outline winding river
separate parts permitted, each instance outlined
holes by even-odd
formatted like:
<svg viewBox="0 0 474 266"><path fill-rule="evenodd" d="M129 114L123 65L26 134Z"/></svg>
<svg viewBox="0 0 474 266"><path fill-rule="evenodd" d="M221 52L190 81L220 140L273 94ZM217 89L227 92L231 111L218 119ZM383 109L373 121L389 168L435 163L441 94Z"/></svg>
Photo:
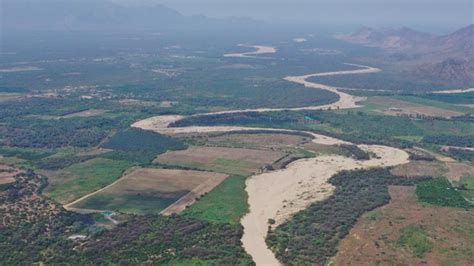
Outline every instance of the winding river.
<svg viewBox="0 0 474 266"><path fill-rule="evenodd" d="M244 231L242 239L243 247L250 254L257 265L276 265L280 264L273 253L267 246L265 242L270 219L274 219L276 223L272 226L280 224L297 212L305 208L313 202L322 200L330 196L334 189L327 181L332 176L340 171L361 168L392 166L407 163L409 156L405 151L392 147L377 145L358 145L361 149L375 153L377 157L362 161L336 155L327 155L314 158L297 160L289 165L284 169L260 174L249 177L246 182L246 190L248 194L249 211L241 221ZM311 110L355 108L360 106L356 103L363 99L340 91L335 87L308 81L312 77L365 74L378 72L381 70L373 67L351 64L346 64L358 67L360 69L340 71L317 73L300 76L289 76L284 79L290 82L301 84L308 88L321 89L338 94L339 98L337 102L326 105L292 108L266 108L246 109L198 114L192 116L201 116L250 112L263 112L289 110ZM205 126L169 127L170 124L185 118L185 116L171 115L152 117L135 123L131 126L163 134L172 135L186 133L197 133L263 130L289 132L294 130L263 128L254 128L235 126ZM304 132L312 135L315 143L330 145L345 143L350 143L338 139L309 132ZM251 56L247 53L243 53L241 57Z"/></svg>

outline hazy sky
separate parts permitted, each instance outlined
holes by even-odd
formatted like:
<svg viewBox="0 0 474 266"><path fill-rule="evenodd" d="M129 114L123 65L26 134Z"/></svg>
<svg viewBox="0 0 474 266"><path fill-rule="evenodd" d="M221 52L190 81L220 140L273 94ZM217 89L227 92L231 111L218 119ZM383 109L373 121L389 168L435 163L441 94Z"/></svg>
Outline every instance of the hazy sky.
<svg viewBox="0 0 474 266"><path fill-rule="evenodd" d="M356 23L371 26L388 26L405 25L420 28L442 28L446 29L460 27L474 23L474 0L120 0L124 1L154 1L174 8L186 15L195 14L202 14L215 17L244 16L269 20L284 19L336 23Z"/></svg>

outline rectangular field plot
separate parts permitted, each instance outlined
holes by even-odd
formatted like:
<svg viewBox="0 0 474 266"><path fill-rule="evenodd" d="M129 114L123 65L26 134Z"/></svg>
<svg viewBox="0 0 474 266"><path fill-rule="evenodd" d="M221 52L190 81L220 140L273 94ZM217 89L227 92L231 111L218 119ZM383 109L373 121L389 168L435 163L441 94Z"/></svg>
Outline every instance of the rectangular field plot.
<svg viewBox="0 0 474 266"><path fill-rule="evenodd" d="M0 191L2 187L15 182L15 178L14 178L17 174L21 173L21 171L5 165L1 165L0 163Z"/></svg>
<svg viewBox="0 0 474 266"><path fill-rule="evenodd" d="M166 214L177 213L183 210L203 194L209 192L227 178L226 174L215 173L200 171L174 170L162 169L138 168L131 171L114 184L99 192L75 204L73 208L100 210L107 210L141 214L152 213L159 213L167 208Z"/></svg>
<svg viewBox="0 0 474 266"><path fill-rule="evenodd" d="M262 167L271 164L285 155L283 152L264 150L237 148L213 147L192 147L183 151L176 151L168 152L159 156L155 161L162 164L175 165L212 171L236 175L248 175L253 173Z"/></svg>
<svg viewBox="0 0 474 266"><path fill-rule="evenodd" d="M284 134L226 134L226 135L211 137L206 141L214 146L228 147L247 148L270 149L282 149L296 146L310 141L312 140L308 137L296 135Z"/></svg>

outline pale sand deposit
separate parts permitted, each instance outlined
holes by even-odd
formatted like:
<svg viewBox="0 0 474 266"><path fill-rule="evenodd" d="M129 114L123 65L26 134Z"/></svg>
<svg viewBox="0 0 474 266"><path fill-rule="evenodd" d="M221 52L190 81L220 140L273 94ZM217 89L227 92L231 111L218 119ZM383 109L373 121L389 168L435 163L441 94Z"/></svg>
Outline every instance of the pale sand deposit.
<svg viewBox="0 0 474 266"><path fill-rule="evenodd" d="M365 161L360 161L340 156L324 156L308 159L297 160L284 169L252 176L246 182L250 208L249 213L241 220L244 228L244 234L242 240L244 248L252 257L257 265L279 265L278 261L266 245L265 240L268 228L268 219L274 219L276 224L280 224L297 212L305 208L313 202L327 198L332 192L334 188L327 182L330 177L342 170L373 167L384 167L407 163L409 156L406 152L392 147L373 145L359 145L360 148L375 153L380 159L372 159ZM287 81L299 83L309 88L324 89L338 94L340 98L336 103L326 105L295 108L264 108L226 111L194 115L201 116L220 114L228 114L246 112L263 112L287 110L316 110L332 108L336 109L360 107L356 103L363 99L339 91L334 87L307 81L309 77L340 75L376 73L380 69L357 65L363 69L309 74L311 75L285 77ZM294 130L251 128L233 126L219 126L215 127L201 126L194 126L178 128L170 128L169 124L185 118L181 116L159 116L136 122L131 126L164 134L223 132L249 130L265 130L290 132ZM334 138L308 132L304 132L313 136L313 142L321 144L334 145L348 142Z"/></svg>
<svg viewBox="0 0 474 266"><path fill-rule="evenodd" d="M441 94L450 94L463 93L474 92L474 88L469 88L465 89L461 89L445 90L435 91L432 93Z"/></svg>
<svg viewBox="0 0 474 266"><path fill-rule="evenodd" d="M330 91L339 95L339 100L336 102L331 104L314 106L291 108L263 108L247 109L224 111L192 115L195 117L202 116L250 112L265 112L291 110L291 111L308 110L339 109L354 108L361 107L356 103L363 100L366 98L353 96L349 94L340 91L335 87L325 85L307 81L308 78L322 76L345 75L362 74L375 73L381 71L380 69L362 65L346 64L360 67L363 69L354 70L318 73L300 76L289 76L285 78L285 80L301 84L309 88L321 89ZM254 130L257 128L233 127L226 126L210 127L201 127L197 126L180 128L167 128L172 123L180 120L186 117L175 115L167 115L165 116L157 116L142 120L132 124L132 127L140 128L145 130L149 130L165 134L196 133L221 132L248 130Z"/></svg>
<svg viewBox="0 0 474 266"><path fill-rule="evenodd" d="M248 45L240 44L237 46L253 48L257 49L255 51L240 53L234 53L224 54L224 57L231 57L250 58L266 58L264 57L257 57L258 55L263 54L269 54L276 53L276 48L271 46L255 45Z"/></svg>
<svg viewBox="0 0 474 266"><path fill-rule="evenodd" d="M392 166L409 162L409 155L404 151L386 146L366 145L358 145L362 149L373 152L381 159L372 159L365 161L358 161L351 158L339 156L321 156L309 159L299 160L291 164L286 168L281 170L252 176L246 181L246 190L249 196L248 200L250 208L249 212L241 221L244 231L242 240L244 248L250 254L257 265L280 265L274 255L267 247L265 241L269 224L268 219L275 219L275 226L280 224L297 212L306 208L312 203L326 199L332 194L334 187L326 181L341 170L352 170L358 168Z"/></svg>

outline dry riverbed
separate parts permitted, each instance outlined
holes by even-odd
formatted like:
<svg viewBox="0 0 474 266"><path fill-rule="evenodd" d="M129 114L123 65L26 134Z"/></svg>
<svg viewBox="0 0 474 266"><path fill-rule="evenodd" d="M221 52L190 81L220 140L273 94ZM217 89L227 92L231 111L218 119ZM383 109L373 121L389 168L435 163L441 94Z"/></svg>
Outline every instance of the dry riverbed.
<svg viewBox="0 0 474 266"><path fill-rule="evenodd" d="M408 162L408 154L402 150L386 146L370 145L358 145L361 149L375 153L378 157L365 161L358 161L350 158L334 155L319 156L315 158L298 160L290 164L284 169L252 176L246 182L246 188L249 198L250 212L241 220L245 231L242 240L244 247L258 265L278 265L279 263L270 249L266 246L265 239L267 233L269 219L274 219L277 226L298 211L303 209L313 202L327 198L332 192L334 188L327 182L330 177L340 171L361 168L394 166ZM303 85L309 88L328 90L339 95L339 100L333 104L296 108L262 108L226 111L194 115L199 116L248 112L262 112L288 110L310 110L354 108L358 107L357 103L363 99L339 91L334 87L307 81L311 77L341 75L363 74L379 72L379 69L365 66L355 65L362 68L355 70L318 73L301 76L294 76L286 77L285 80ZM131 126L170 135L188 133L224 132L248 130L267 130L289 132L293 130L251 128L232 126L194 126L178 128L170 128L169 124L185 118L181 116L159 116L136 122ZM304 132L312 135L314 143L330 145L349 143L341 140L309 132Z"/></svg>

